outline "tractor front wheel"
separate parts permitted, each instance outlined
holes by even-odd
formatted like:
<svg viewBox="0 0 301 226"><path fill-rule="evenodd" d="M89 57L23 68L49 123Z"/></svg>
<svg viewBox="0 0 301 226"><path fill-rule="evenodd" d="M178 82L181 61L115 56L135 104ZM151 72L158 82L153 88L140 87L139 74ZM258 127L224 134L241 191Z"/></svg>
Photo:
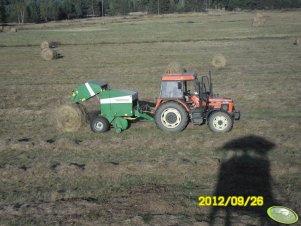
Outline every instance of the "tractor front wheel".
<svg viewBox="0 0 301 226"><path fill-rule="evenodd" d="M109 131L110 125L107 119L103 117L97 117L93 119L90 124L91 130L96 133L102 133L107 131L108 129Z"/></svg>
<svg viewBox="0 0 301 226"><path fill-rule="evenodd" d="M230 115L225 112L221 111L217 111L210 114L208 124L209 128L214 132L219 132L223 133L224 132L228 132L232 129L233 125L233 120L230 116Z"/></svg>
<svg viewBox="0 0 301 226"><path fill-rule="evenodd" d="M167 102L162 104L161 104L156 111L155 116L155 120L156 124L161 130L166 131L177 132L181 131L185 129L188 123L188 116L186 111L184 107L177 103L173 102Z"/></svg>

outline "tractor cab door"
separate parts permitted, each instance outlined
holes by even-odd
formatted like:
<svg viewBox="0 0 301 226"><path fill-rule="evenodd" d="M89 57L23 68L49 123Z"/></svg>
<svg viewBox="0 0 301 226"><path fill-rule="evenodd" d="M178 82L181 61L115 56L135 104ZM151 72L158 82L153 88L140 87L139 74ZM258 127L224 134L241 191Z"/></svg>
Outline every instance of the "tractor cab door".
<svg viewBox="0 0 301 226"><path fill-rule="evenodd" d="M191 109L195 109L199 108L200 104L199 91L198 85L198 81L196 80L188 80L184 82L184 94L186 103L189 105Z"/></svg>
<svg viewBox="0 0 301 226"><path fill-rule="evenodd" d="M200 94L200 98L204 100L206 102L210 101L209 100L209 98L212 94L212 91L211 76L207 77L209 76L202 76L201 81L200 85L199 83Z"/></svg>
<svg viewBox="0 0 301 226"><path fill-rule="evenodd" d="M162 81L161 88L160 98L164 98L179 99L183 99L184 95L183 94L183 82L181 81Z"/></svg>

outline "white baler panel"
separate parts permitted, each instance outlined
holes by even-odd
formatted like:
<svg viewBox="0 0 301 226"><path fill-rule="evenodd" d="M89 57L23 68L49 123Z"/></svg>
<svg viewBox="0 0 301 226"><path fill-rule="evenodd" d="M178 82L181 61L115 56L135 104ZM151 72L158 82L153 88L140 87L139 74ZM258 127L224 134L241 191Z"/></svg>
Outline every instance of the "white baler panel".
<svg viewBox="0 0 301 226"><path fill-rule="evenodd" d="M124 103L132 103L132 97L131 95L129 96L125 96L117 97L102 99L100 101L101 104L109 104Z"/></svg>

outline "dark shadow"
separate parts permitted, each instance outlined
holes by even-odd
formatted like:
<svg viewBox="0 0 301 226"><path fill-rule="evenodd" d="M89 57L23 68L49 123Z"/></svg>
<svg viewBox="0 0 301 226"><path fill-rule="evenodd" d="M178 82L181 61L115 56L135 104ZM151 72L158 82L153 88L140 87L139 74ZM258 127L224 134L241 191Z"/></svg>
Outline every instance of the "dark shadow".
<svg viewBox="0 0 301 226"><path fill-rule="evenodd" d="M61 59L65 57L61 54L59 52L56 58L57 59Z"/></svg>
<svg viewBox="0 0 301 226"><path fill-rule="evenodd" d="M145 108L149 107L150 108L154 108L155 107L155 103L147 101L143 101L139 100L139 107L141 108Z"/></svg>
<svg viewBox="0 0 301 226"><path fill-rule="evenodd" d="M264 200L263 206L250 206L252 202L249 202L247 206L241 207L229 205L226 207L217 206L212 208L210 214L210 226L219 225L230 226L235 224L233 221L233 215L247 215L259 219L260 219L260 226L269 225L279 225L269 219L266 213L268 208L274 205L279 205L273 198L271 183L270 166L268 158L268 152L272 150L275 146L275 144L259 136L245 136L226 143L218 150L226 153L231 151L235 152L232 157L223 161L220 166L217 184L213 196L224 196L226 201L229 196L243 196L245 201L250 196L263 196ZM224 211L222 215L218 215L218 211ZM222 220L222 224L217 223L217 219ZM257 204L257 202L253 202L253 204Z"/></svg>

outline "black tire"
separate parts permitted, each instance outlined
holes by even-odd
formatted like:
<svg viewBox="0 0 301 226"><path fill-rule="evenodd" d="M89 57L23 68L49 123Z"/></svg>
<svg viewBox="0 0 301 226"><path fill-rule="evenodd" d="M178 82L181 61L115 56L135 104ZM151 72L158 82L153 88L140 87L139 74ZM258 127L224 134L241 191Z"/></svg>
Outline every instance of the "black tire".
<svg viewBox="0 0 301 226"><path fill-rule="evenodd" d="M95 118L91 121L90 126L92 131L96 133L102 133L108 131L110 127L110 125L107 119L103 117L99 117L101 116Z"/></svg>
<svg viewBox="0 0 301 226"><path fill-rule="evenodd" d="M167 102L162 104L158 107L158 108L155 113L155 120L157 127L164 131L177 132L181 131L185 129L188 123L188 115L184 107L179 104L175 102Z"/></svg>
<svg viewBox="0 0 301 226"><path fill-rule="evenodd" d="M221 111L217 111L210 114L208 122L208 127L214 132L223 133L228 132L232 129L233 125L233 119L230 115L225 112Z"/></svg>

